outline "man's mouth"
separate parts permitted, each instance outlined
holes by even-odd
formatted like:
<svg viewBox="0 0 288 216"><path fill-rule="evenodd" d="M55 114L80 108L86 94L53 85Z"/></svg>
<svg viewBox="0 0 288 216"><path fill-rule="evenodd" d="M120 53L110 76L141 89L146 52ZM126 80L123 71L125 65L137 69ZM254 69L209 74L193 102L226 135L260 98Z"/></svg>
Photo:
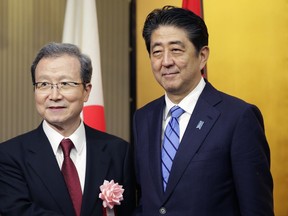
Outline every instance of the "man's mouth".
<svg viewBox="0 0 288 216"><path fill-rule="evenodd" d="M55 110L60 109L66 108L63 106L50 106L47 108Z"/></svg>
<svg viewBox="0 0 288 216"><path fill-rule="evenodd" d="M177 74L180 72L165 72L161 75L164 76L172 76Z"/></svg>

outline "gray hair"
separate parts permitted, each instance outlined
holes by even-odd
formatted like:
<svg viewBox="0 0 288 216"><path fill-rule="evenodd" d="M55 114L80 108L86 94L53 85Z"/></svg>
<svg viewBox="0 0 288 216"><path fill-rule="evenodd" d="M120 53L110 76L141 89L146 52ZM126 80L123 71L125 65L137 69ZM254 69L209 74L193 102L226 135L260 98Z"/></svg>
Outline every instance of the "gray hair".
<svg viewBox="0 0 288 216"><path fill-rule="evenodd" d="M51 42L42 47L36 56L31 66L31 70L32 82L35 83L35 71L37 66L39 62L42 58L48 58L59 57L65 55L67 55L75 57L79 60L81 67L80 72L80 76L82 81L85 87L85 84L90 83L92 75L92 65L90 57L82 53L81 52L79 48L75 45L67 43L59 43Z"/></svg>

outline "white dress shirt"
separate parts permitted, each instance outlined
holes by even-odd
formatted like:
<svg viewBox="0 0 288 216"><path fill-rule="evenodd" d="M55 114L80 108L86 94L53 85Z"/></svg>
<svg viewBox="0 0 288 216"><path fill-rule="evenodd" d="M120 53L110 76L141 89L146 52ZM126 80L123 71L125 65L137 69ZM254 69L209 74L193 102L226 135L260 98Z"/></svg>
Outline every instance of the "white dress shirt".
<svg viewBox="0 0 288 216"><path fill-rule="evenodd" d="M170 110L174 105L181 107L185 112L179 117L178 122L179 120L180 136L180 143L186 129L191 116L193 112L198 99L206 84L203 77L202 77L200 81L193 91L192 91L184 98L183 98L179 104L174 104L168 97L166 93L165 94L165 98L166 106L164 110L163 116L162 133L162 141L163 139L164 133L166 126L168 123L171 117Z"/></svg>
<svg viewBox="0 0 288 216"><path fill-rule="evenodd" d="M82 192L83 194L85 178L86 166L86 140L85 129L84 125L82 121L77 129L72 135L68 137L64 137L59 133L56 131L44 120L43 123L43 129L51 145L60 169L61 169L64 158L64 157L61 146L60 145L61 140L65 138L69 138L73 143L75 147L71 150L70 154L70 158L71 158L77 170L81 186Z"/></svg>

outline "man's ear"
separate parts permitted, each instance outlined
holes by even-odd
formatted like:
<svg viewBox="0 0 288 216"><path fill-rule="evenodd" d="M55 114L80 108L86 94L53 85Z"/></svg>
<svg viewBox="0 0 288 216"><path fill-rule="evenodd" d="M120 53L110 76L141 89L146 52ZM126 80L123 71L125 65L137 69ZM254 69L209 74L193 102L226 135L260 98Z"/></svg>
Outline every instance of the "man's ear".
<svg viewBox="0 0 288 216"><path fill-rule="evenodd" d="M84 102L87 102L89 98L90 93L92 88L92 84L90 83L86 84L85 83L85 87L84 92L85 90L84 94L85 94L84 98Z"/></svg>
<svg viewBox="0 0 288 216"><path fill-rule="evenodd" d="M205 66L207 63L209 56L210 51L208 46L203 46L200 51L199 54L201 62L200 65L200 70L202 70Z"/></svg>

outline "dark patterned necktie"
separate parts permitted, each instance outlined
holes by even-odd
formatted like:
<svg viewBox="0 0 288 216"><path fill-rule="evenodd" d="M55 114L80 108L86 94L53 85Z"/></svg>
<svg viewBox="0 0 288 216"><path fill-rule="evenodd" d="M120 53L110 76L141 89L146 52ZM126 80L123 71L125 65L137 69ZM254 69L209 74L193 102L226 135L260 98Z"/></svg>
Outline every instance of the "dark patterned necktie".
<svg viewBox="0 0 288 216"><path fill-rule="evenodd" d="M171 118L167 125L164 133L162 149L162 167L163 187L163 188L165 192L166 188L168 181L173 161L174 158L179 146L179 124L178 119L185 111L178 106L175 106L170 109L171 117Z"/></svg>
<svg viewBox="0 0 288 216"><path fill-rule="evenodd" d="M64 155L64 158L61 171L63 175L70 195L74 208L76 216L80 216L82 200L82 194L80 182L76 167L70 157L70 152L71 150L74 146L73 142L69 139L63 139L60 144L61 147Z"/></svg>

